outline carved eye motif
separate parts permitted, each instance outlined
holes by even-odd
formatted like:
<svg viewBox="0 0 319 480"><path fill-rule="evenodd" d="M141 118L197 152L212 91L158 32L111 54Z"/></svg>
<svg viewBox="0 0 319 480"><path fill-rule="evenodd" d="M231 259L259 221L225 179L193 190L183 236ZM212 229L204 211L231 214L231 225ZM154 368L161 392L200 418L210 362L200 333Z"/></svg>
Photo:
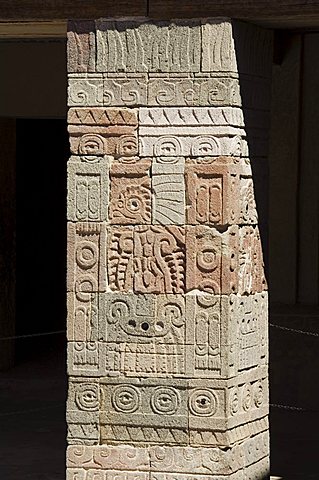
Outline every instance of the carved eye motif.
<svg viewBox="0 0 319 480"><path fill-rule="evenodd" d="M154 147L154 152L156 157L165 156L173 156L180 155L181 153L181 146L178 139L174 137L172 137L166 136L168 137L163 137L159 139L156 143Z"/></svg>
<svg viewBox="0 0 319 480"><path fill-rule="evenodd" d="M112 396L112 403L115 410L120 412L127 413L131 413L135 412L138 408L140 404L140 396L139 392L136 388L131 385L120 385L114 389Z"/></svg>
<svg viewBox="0 0 319 480"><path fill-rule="evenodd" d="M81 139L79 145L79 153L85 155L100 155L104 154L105 150L104 140L102 136L95 134L96 135L86 134L81 137Z"/></svg>
<svg viewBox="0 0 319 480"><path fill-rule="evenodd" d="M180 400L179 393L175 389L168 387L157 387L151 398L151 406L154 412L160 414L172 415L176 412L180 404Z"/></svg>
<svg viewBox="0 0 319 480"><path fill-rule="evenodd" d="M97 385L91 384L80 385L77 389L75 399L76 403L81 410L92 411L97 410L99 406L98 389Z"/></svg>
<svg viewBox="0 0 319 480"><path fill-rule="evenodd" d="M215 395L211 390L205 389L194 390L190 397L189 404L190 411L197 416L211 416L215 414L217 410L217 399Z"/></svg>
<svg viewBox="0 0 319 480"><path fill-rule="evenodd" d="M192 147L192 155L195 156L218 156L220 153L220 146L218 140L212 137L197 137L194 141Z"/></svg>
<svg viewBox="0 0 319 480"><path fill-rule="evenodd" d="M117 147L117 153L119 156L130 157L138 154L138 148L137 141L135 137L130 135L124 135L120 137Z"/></svg>

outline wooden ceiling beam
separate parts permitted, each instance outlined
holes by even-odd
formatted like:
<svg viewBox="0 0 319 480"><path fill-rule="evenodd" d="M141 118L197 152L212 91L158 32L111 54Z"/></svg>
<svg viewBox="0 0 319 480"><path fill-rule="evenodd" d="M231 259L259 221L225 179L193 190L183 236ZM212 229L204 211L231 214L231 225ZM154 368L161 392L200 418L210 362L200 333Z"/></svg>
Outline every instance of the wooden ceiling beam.
<svg viewBox="0 0 319 480"><path fill-rule="evenodd" d="M311 28L315 29L319 28L319 0L184 0L51 0L0 0L0 22L3 22L2 32L6 27L10 30L12 24L25 22L25 29L30 31L27 22L43 22L39 27L45 30L45 26L54 33L54 29L61 29L62 22L68 19L93 19L111 17L147 17L158 19L209 17L229 17L249 21L270 28L285 28L296 29Z"/></svg>

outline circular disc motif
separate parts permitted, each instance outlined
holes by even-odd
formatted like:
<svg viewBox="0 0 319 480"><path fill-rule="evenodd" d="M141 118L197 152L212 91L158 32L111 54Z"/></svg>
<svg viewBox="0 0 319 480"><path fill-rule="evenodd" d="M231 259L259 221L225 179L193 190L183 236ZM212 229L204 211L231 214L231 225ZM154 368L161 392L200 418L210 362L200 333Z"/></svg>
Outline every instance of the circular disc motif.
<svg viewBox="0 0 319 480"><path fill-rule="evenodd" d="M254 402L256 407L258 408L263 404L264 398L264 391L263 386L261 380L254 385Z"/></svg>
<svg viewBox="0 0 319 480"><path fill-rule="evenodd" d="M245 411L247 411L251 408L252 404L252 391L250 383L243 386L242 401L242 406Z"/></svg>
<svg viewBox="0 0 319 480"><path fill-rule="evenodd" d="M116 387L115 386L112 396L112 402L114 409L120 412L127 413L131 413L135 412L138 408L140 404L140 395L138 390L134 387L130 385L121 385Z"/></svg>
<svg viewBox="0 0 319 480"><path fill-rule="evenodd" d="M215 414L217 410L217 399L215 395L211 390L205 389L198 389L191 394L189 402L189 407L192 413L197 416L211 416Z"/></svg>
<svg viewBox="0 0 319 480"><path fill-rule="evenodd" d="M98 389L97 385L91 384L85 384L78 386L75 396L75 401L78 406L81 410L94 411L98 409L99 405L98 393Z"/></svg>
<svg viewBox="0 0 319 480"><path fill-rule="evenodd" d="M78 246L76 250L76 259L79 266L84 269L88 269L93 267L97 261L98 254L97 250L97 246L92 242L82 241Z"/></svg>
<svg viewBox="0 0 319 480"><path fill-rule="evenodd" d="M172 388L166 387L157 387L151 398L151 406L154 412L161 414L171 415L176 412L180 404L180 398L178 392Z"/></svg>
<svg viewBox="0 0 319 480"><path fill-rule="evenodd" d="M230 397L230 410L232 415L234 415L238 413L239 409L239 400L238 389L236 388L232 390Z"/></svg>

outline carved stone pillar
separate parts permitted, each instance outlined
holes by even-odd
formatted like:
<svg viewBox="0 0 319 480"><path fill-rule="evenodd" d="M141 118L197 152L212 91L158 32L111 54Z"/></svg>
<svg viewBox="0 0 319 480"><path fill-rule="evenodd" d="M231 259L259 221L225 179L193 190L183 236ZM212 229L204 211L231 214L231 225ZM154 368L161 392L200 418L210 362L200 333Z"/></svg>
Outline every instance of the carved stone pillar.
<svg viewBox="0 0 319 480"><path fill-rule="evenodd" d="M268 380L267 291L253 182L252 164L260 177L265 167L272 40L270 32L245 24L223 19L159 22L132 20L126 21L105 20L70 23L68 36L69 108L68 120L72 155L68 165L68 355L69 389L67 412L69 448L67 456L68 480L222 480L265 479L268 475Z"/></svg>

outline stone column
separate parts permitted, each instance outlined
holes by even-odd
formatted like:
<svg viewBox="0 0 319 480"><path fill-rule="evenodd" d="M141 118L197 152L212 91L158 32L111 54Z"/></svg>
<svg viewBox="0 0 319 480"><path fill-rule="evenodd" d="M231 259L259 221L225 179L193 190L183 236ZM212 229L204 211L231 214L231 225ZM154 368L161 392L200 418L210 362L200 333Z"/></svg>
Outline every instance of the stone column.
<svg viewBox="0 0 319 480"><path fill-rule="evenodd" d="M267 298L252 169L266 153L267 115L271 60L271 34L256 27L221 19L163 22L132 20L126 21L105 20L70 23L68 38L70 160L68 166L68 359L69 389L67 412L69 446L67 456L68 480L221 480L266 479L268 475L268 373Z"/></svg>

